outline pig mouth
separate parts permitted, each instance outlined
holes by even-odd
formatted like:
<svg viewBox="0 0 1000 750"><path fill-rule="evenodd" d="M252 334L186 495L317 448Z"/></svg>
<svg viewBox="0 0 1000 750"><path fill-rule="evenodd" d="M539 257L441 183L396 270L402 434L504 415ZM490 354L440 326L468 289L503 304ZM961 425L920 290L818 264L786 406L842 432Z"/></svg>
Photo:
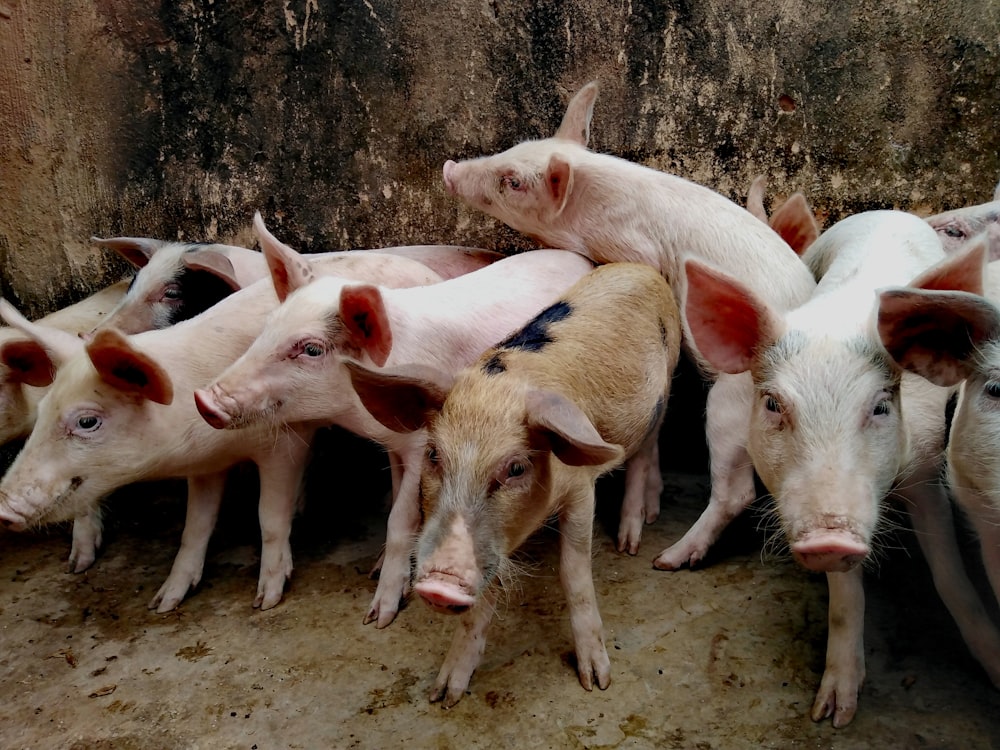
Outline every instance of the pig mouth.
<svg viewBox="0 0 1000 750"><path fill-rule="evenodd" d="M22 532L35 526L40 526L50 519L57 519L64 508L70 504L74 494L85 481L81 476L74 476L69 481L67 486L42 508L33 513L25 513L15 510L16 501L7 493L0 494L0 526L14 532Z"/></svg>
<svg viewBox="0 0 1000 750"><path fill-rule="evenodd" d="M281 401L274 401L264 407L247 409L242 407L235 399L216 385L211 389L202 390L198 389L194 391L194 398L197 410L204 420L215 429L235 430L251 426L263 421L272 421L277 411L282 405Z"/></svg>
<svg viewBox="0 0 1000 750"><path fill-rule="evenodd" d="M414 586L414 591L423 599L426 604L436 611L448 614L460 614L469 610L476 602L476 596L470 591L470 587L462 577L442 571L433 571L419 580Z"/></svg>
<svg viewBox="0 0 1000 750"><path fill-rule="evenodd" d="M867 557L871 548L857 533L845 528L817 528L799 536L791 546L791 551L796 561L806 569L816 572L847 572L853 569Z"/></svg>

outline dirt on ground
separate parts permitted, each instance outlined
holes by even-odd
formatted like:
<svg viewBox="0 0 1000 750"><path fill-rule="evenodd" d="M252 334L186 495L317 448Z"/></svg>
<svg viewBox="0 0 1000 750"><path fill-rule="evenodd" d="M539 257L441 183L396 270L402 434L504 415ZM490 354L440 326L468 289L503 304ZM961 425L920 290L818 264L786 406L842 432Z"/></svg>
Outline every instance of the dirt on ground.
<svg viewBox="0 0 1000 750"><path fill-rule="evenodd" d="M618 554L612 543L622 483L617 475L600 483L593 566L612 670L611 687L588 693L577 682L566 605L557 577L557 531L544 530L520 554L523 572L499 608L481 664L460 704L447 711L426 698L457 622L413 600L384 631L361 623L377 583L368 576L384 542L386 471L368 467L364 459L336 463L311 485L292 537L296 569L283 603L270 611L254 611L259 545L252 484L228 493L200 587L174 612L156 615L145 607L168 573L184 521L183 482L154 483L126 488L108 501L106 548L85 574L67 573L68 529L0 536L0 748L245 748L696 748L1000 748L1000 694L969 655L933 587L903 515L867 576L866 681L855 722L840 730L808 716L825 661L827 583L771 550L761 526L762 505L734 522L702 569L669 573L652 570L651 559L695 522L708 497L707 476L667 473L661 518L645 530L639 556Z"/></svg>

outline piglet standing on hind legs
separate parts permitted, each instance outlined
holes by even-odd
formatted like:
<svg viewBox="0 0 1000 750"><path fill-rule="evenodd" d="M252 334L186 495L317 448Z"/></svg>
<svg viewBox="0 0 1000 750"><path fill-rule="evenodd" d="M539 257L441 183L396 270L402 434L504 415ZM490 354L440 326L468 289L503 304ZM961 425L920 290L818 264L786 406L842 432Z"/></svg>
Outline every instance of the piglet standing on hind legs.
<svg viewBox="0 0 1000 750"><path fill-rule="evenodd" d="M586 148L597 87L592 81L574 96L554 137L523 142L497 155L444 164L443 179L449 192L546 245L578 252L599 263L633 261L650 265L668 280L683 311L686 294L682 265L685 258L701 258L744 282L777 310L787 310L804 302L815 287L814 279L793 250L774 231L743 208L713 191L684 179ZM684 321L684 341L703 369L716 379L708 395L706 432L710 451L712 489L708 509L682 539L655 558L654 566L671 570L698 563L724 527L755 498L753 472L746 448L752 385L749 375L721 374L690 348L690 333ZM618 549L637 553L643 519L650 523L659 511L659 491L647 496L644 513L623 515L618 537Z"/></svg>
<svg viewBox="0 0 1000 750"><path fill-rule="evenodd" d="M687 318L696 348L721 372L752 372L755 391L750 417L749 452L763 483L773 495L776 514L795 560L811 571L826 572L830 589L827 662L811 715L815 721L832 715L834 726L841 727L853 718L865 672L863 642L864 598L861 563L870 555L884 502L891 494L904 500L940 594L972 651L996 683L1000 678L1000 637L979 603L969 579L954 562L959 557L947 493L940 481L947 391L897 368L883 348L875 328L875 292L882 286L905 283L922 288L981 288L985 249L980 247L946 259L934 231L917 217L902 212L874 211L848 217L829 228L803 256L820 280L814 296L803 305L782 315L739 281L695 259L685 262L688 279Z"/></svg>
<svg viewBox="0 0 1000 750"><path fill-rule="evenodd" d="M417 542L415 590L434 610L461 614L462 619L429 697L449 707L460 701L479 662L502 583L511 570L509 556L553 515L559 516L560 579L567 598L581 684L587 690L609 686L610 668L592 579L591 560L595 480L639 451L649 451L656 441L679 352L679 316L672 292L658 273L640 264L618 263L600 267L574 285L565 296L456 377L427 367L372 371L354 362L348 365L360 399L378 420L393 430L412 431L430 428L421 480L424 526Z"/></svg>

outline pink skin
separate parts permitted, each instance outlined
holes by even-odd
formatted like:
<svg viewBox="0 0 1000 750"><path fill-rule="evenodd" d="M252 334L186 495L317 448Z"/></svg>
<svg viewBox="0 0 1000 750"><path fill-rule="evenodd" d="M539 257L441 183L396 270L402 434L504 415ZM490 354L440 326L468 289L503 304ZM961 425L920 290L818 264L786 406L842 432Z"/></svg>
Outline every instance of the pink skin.
<svg viewBox="0 0 1000 750"><path fill-rule="evenodd" d="M1000 229L1000 184L997 184L992 201L982 204L951 210L934 215L925 219L938 234L946 253L957 252L978 235L990 229ZM991 247L990 260L997 260L1000 256L1000 244L995 244Z"/></svg>

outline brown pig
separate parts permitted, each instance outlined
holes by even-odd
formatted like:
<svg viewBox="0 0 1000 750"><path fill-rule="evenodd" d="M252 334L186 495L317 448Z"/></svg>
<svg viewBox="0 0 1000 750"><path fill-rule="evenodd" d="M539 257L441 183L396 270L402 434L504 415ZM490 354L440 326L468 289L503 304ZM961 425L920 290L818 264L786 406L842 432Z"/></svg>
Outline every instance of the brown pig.
<svg viewBox="0 0 1000 750"><path fill-rule="evenodd" d="M429 698L451 707L461 698L480 659L502 579L510 573L509 556L553 515L560 524L560 577L568 602L580 681L585 689L607 688L611 675L592 578L591 554L595 480L627 459L650 455L657 436L679 352L680 322L674 295L659 273L641 264L617 263L596 268L524 327L454 377L426 367L375 371L350 362L351 376L363 404L386 426L403 432L428 427L429 435L421 480L424 526L417 542L415 591L434 609L463 616ZM645 481L645 474L629 466L627 481Z"/></svg>

